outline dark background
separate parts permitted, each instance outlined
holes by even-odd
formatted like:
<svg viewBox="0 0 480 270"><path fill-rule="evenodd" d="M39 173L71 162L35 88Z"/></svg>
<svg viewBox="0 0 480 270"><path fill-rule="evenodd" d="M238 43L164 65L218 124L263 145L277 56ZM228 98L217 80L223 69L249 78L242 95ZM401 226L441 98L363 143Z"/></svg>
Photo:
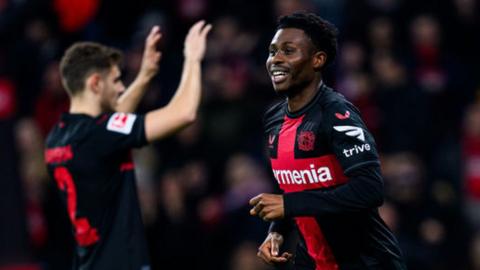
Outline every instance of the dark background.
<svg viewBox="0 0 480 270"><path fill-rule="evenodd" d="M276 17L298 10L310 10L333 22L340 30L339 55L335 63L325 74L325 82L343 94L359 108L368 127L377 140L385 182L386 201L379 212L398 237L410 269L480 269L480 82L479 59L480 37L479 2L474 0L415 1L411 0L316 0L308 1L280 0L258 1L224 0L132 1L94 0L0 0L0 270L68 269L72 252L72 242L68 220L52 181L47 177L43 163L43 139L62 111L68 111L68 98L62 88L58 72L58 62L65 48L77 40L93 40L123 49L126 55L123 68L125 83L131 82L139 67L145 37L152 25L161 24L163 35L161 47L163 54L159 74L151 85L139 109L142 113L166 104L178 85L181 71L183 42L187 29L201 17L214 24L203 69L204 89L199 121L175 136L135 152L140 198L154 269L270 269L256 258L256 249L266 236L267 224L248 215L247 200L258 193L273 191L274 185L263 151L261 118L264 112L276 99L264 66L269 42L274 33Z"/></svg>

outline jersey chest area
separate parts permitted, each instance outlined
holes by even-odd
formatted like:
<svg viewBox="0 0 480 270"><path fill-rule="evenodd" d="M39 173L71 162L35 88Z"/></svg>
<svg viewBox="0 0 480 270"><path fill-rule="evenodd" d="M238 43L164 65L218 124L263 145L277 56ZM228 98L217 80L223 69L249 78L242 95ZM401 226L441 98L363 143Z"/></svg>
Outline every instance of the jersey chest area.
<svg viewBox="0 0 480 270"><path fill-rule="evenodd" d="M273 175L280 187L285 192L289 192L332 187L344 183L346 178L332 150L326 134L321 125L321 115L319 114L313 116L305 115L295 118L291 118L285 115L282 119L277 120L267 134L267 144Z"/></svg>

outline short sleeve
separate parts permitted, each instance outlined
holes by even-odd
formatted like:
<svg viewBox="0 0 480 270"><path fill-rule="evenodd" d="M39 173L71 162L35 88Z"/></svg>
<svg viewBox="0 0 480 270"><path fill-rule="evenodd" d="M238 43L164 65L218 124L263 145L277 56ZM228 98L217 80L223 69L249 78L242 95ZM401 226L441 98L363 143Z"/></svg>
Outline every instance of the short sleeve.
<svg viewBox="0 0 480 270"><path fill-rule="evenodd" d="M331 147L345 174L347 174L354 169L373 164L379 164L379 160L375 142L373 137L367 129L361 118L357 109L352 105L346 102L334 102L326 107L324 111L324 121L327 138L331 145Z"/></svg>
<svg viewBox="0 0 480 270"><path fill-rule="evenodd" d="M147 143L145 132L144 115L128 113L117 113L110 114L103 114L96 119L96 126L94 129L92 141L96 143L96 147L104 152L109 153L114 152L118 150L122 150L139 147L146 145Z"/></svg>

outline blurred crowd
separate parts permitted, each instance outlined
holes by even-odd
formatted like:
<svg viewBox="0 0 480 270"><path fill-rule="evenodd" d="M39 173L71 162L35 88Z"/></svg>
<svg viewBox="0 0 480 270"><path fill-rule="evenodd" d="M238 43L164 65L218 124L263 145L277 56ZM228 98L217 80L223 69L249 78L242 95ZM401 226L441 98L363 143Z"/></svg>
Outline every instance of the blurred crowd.
<svg viewBox="0 0 480 270"><path fill-rule="evenodd" d="M68 98L61 85L57 63L66 47L77 40L93 40L124 50L123 78L126 83L133 81L140 64L145 36L153 25L160 25L163 33L161 48L163 54L159 72L138 109L142 113L166 104L176 89L181 74L183 39L189 26L202 17L214 24L203 69L203 99L198 121L175 136L134 152L140 200L150 248L153 269L227 269L236 270L271 269L256 258L256 249L266 235L268 224L249 216L247 201L255 194L276 190L264 152L262 117L266 108L280 98L273 91L265 69L268 45L275 31L276 18L297 10L310 10L333 22L340 30L338 60L325 74L324 81L351 100L360 110L369 129L375 136L381 156L386 198L379 212L398 237L410 269L459 269L480 270L480 69L478 65L480 58L480 3L475 0L285 0L251 1L231 0L123 1L100 0L0 0L0 270L67 270L73 253L69 221L53 181L48 178L43 161L43 143L46 135L61 113L68 111Z"/></svg>

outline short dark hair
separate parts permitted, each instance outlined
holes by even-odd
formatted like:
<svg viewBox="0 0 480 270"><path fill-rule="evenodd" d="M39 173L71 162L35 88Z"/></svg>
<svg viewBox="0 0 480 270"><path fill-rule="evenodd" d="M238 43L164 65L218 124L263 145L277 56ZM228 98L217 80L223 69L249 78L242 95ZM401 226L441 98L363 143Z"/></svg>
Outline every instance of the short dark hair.
<svg viewBox="0 0 480 270"><path fill-rule="evenodd" d="M338 30L334 25L315 14L303 11L299 11L292 14L280 17L277 24L277 30L285 28L295 28L303 30L307 36L311 39L312 43L317 50L324 51L327 55L326 66L333 62L336 57L337 51L337 42Z"/></svg>
<svg viewBox="0 0 480 270"><path fill-rule="evenodd" d="M85 80L92 72L108 72L112 66L118 64L122 61L123 55L119 50L93 42L77 42L68 48L62 58L60 64L60 71L62 78L62 82L66 90L70 96L74 96L85 87Z"/></svg>

